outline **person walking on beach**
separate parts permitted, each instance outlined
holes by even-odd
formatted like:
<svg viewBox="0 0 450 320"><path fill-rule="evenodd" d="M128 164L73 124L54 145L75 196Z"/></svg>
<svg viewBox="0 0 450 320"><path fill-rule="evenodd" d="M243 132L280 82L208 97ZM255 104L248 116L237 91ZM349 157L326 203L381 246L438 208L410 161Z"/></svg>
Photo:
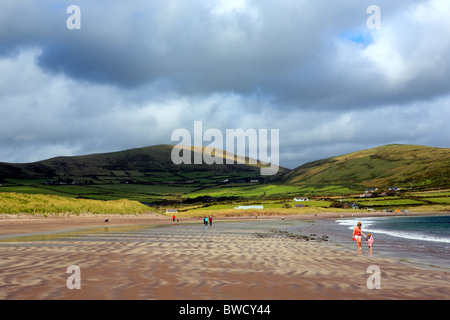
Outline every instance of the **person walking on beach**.
<svg viewBox="0 0 450 320"><path fill-rule="evenodd" d="M361 227L361 222L358 222L356 227L353 230L353 240L356 240L357 247L358 251L360 251L362 250L361 245L361 236L362 234L365 238L367 236L362 232Z"/></svg>
<svg viewBox="0 0 450 320"><path fill-rule="evenodd" d="M208 218L206 217L204 217L204 223L206 227L208 224Z"/></svg>
<svg viewBox="0 0 450 320"><path fill-rule="evenodd" d="M211 227L212 225L212 218L213 217L209 216L209 223Z"/></svg>
<svg viewBox="0 0 450 320"><path fill-rule="evenodd" d="M173 217L173 222L175 222L176 218L176 216L174 214L173 216L172 219Z"/></svg>

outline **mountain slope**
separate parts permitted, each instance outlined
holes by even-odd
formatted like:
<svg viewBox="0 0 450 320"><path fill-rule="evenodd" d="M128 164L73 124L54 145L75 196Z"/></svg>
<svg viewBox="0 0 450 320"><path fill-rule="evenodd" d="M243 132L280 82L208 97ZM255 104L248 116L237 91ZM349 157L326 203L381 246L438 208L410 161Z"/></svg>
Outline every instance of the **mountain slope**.
<svg viewBox="0 0 450 320"><path fill-rule="evenodd" d="M246 158L246 164L220 164L173 164L171 157L172 145L159 145L116 152L68 157L59 157L27 164L0 163L0 183L6 179L66 181L71 182L109 183L130 182L143 184L184 183L197 182L206 187L220 183L227 179L236 179L260 177L261 164L251 166ZM410 145L388 145L311 162L290 170L281 167L277 176L265 176L263 181L298 186L325 186L334 185L347 186L354 190L359 190L365 187L389 187L394 186L421 187L450 187L450 149ZM223 158L236 156L228 154L222 154ZM190 157L194 159L194 147Z"/></svg>
<svg viewBox="0 0 450 320"><path fill-rule="evenodd" d="M283 175L283 183L297 185L348 185L366 187L388 187L395 186L426 187L449 186L450 170L450 149L411 145L388 145L370 149L349 154L311 162L303 165Z"/></svg>
<svg viewBox="0 0 450 320"><path fill-rule="evenodd" d="M209 176L259 176L261 164L254 165L248 164L248 158L245 164L227 164L223 160L224 164L183 164L177 165L172 162L171 155L174 146L168 145L153 146L109 153L95 154L82 156L58 157L32 163L20 164L0 163L0 179L51 179L90 180L102 182L114 182L126 180L133 180L137 182L156 182L185 181L193 178ZM223 158L236 156L228 154L223 154ZM195 151L192 147L191 157L193 160ZM280 173L287 170L280 168Z"/></svg>

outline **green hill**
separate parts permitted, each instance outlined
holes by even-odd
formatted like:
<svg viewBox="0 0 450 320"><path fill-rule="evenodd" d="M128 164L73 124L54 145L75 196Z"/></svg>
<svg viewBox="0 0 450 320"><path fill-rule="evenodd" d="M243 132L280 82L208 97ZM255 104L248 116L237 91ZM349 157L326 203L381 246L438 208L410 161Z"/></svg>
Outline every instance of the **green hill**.
<svg viewBox="0 0 450 320"><path fill-rule="evenodd" d="M284 174L282 178L283 183L301 186L316 186L337 185L348 186L354 189L361 189L361 187L398 187L419 188L450 187L450 149L411 145L387 145L379 147L311 162L305 164Z"/></svg>
<svg viewBox="0 0 450 320"><path fill-rule="evenodd" d="M262 164L250 165L248 157L245 164L226 164L225 160L223 164L183 164L177 165L172 162L171 155L174 146L168 145L153 146L109 153L95 154L81 156L59 157L32 163L20 164L0 163L0 181L7 179L32 180L39 179L50 180L54 182L65 182L72 183L76 181L80 183L113 183L128 182L149 184L168 183L185 183L196 181L223 180L227 178L242 178L259 176ZM237 157L233 155L223 153L223 158L228 157ZM192 147L191 158L193 162L195 152ZM280 168L280 174L287 169Z"/></svg>
<svg viewBox="0 0 450 320"><path fill-rule="evenodd" d="M24 164L0 163L0 192L57 195L72 198L111 200L127 199L152 204L168 204L198 201L210 201L211 196L218 201L254 199L259 200L273 198L279 199L305 195L325 195L350 194L374 187L385 190L389 187L402 187L412 191L426 189L450 187L450 149L407 145L389 145L335 157L310 162L292 170L281 168L276 176L260 176L261 164L250 165L247 158L245 164L194 164L173 164L171 157L173 146L167 145L160 145L117 152L68 157L60 157ZM222 154L223 158L236 156L228 154ZM195 152L191 152L192 160Z"/></svg>

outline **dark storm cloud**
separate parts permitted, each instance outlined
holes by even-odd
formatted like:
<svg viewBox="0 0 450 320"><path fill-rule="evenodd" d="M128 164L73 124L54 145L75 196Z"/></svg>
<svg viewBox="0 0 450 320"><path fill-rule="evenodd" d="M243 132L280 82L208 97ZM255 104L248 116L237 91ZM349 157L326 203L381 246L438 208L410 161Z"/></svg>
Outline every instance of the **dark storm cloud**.
<svg viewBox="0 0 450 320"><path fill-rule="evenodd" d="M8 19L3 23L14 31L3 36L2 42L9 43L9 47L33 45L40 46L43 50L37 61L42 68L55 72L63 72L72 77L99 83L106 83L126 87L133 87L157 81L167 81L182 94L205 94L227 91L248 94L260 91L277 98L281 105L288 103L304 108L360 107L361 96L365 95L374 101L405 98L405 92L386 85L383 74L366 59L356 56L339 57L341 53L335 42L341 32L350 29L364 29L367 17L365 1L355 5L354 1L341 1L337 4L326 1L247 1L229 1L234 7L226 2L214 1L187 2L181 1L132 1L125 6L121 1L96 2L88 1L75 1L81 10L82 30L70 31L65 28L66 6L52 1L18 1L15 8L24 8L22 19ZM381 1L386 17L393 16L408 6ZM437 80L426 75L424 79L410 84L414 87L420 87L423 83L435 89ZM428 95L414 90L419 99ZM348 50L360 51L357 46ZM409 6L416 1L408 1Z"/></svg>

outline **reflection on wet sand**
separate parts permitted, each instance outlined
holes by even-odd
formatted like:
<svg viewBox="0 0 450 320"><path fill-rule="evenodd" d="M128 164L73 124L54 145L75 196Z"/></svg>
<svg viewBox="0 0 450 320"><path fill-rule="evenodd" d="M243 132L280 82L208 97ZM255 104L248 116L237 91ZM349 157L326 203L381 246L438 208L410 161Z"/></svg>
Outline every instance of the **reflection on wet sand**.
<svg viewBox="0 0 450 320"><path fill-rule="evenodd" d="M16 235L0 236L0 243L9 242L28 242L53 240L62 239L68 239L82 236L86 235L105 234L110 232L121 233L137 231L154 227L159 227L154 225L149 226L145 225L130 225L132 226L95 227L76 229L71 229L66 231L60 232L55 232L41 233L21 235Z"/></svg>

